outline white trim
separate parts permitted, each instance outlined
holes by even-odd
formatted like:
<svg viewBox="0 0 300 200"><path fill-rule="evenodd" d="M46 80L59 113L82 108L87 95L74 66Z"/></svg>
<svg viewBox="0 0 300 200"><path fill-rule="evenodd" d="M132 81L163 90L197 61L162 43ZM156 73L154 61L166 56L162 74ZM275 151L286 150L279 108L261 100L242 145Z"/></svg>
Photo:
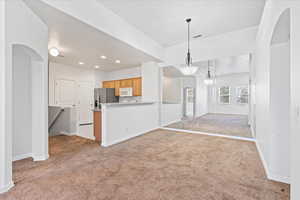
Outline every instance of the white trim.
<svg viewBox="0 0 300 200"><path fill-rule="evenodd" d="M263 153L260 147L259 146L258 142L257 141L255 142L256 146L257 149L261 160L266 174L268 179L269 179L270 175L270 174L267 163L263 155Z"/></svg>
<svg viewBox="0 0 300 200"><path fill-rule="evenodd" d="M91 140L95 140L96 139L95 136L90 136L92 137L86 136L82 136L84 135L77 134L76 136L87 139Z"/></svg>
<svg viewBox="0 0 300 200"><path fill-rule="evenodd" d="M284 183L289 184L290 184L290 177L286 177L279 175L276 174L271 172L271 170L269 170L268 165L265 159L261 149L259 146L258 142L256 141L255 143L261 160L263 164L264 169L266 173L268 179L271 180Z"/></svg>
<svg viewBox="0 0 300 200"><path fill-rule="evenodd" d="M290 184L290 177L286 177L278 175L271 173L270 173L268 178L275 181L284 183L289 184Z"/></svg>
<svg viewBox="0 0 300 200"><path fill-rule="evenodd" d="M69 136L73 136L78 134L76 133L70 133L63 131L61 131L60 134L62 135Z"/></svg>
<svg viewBox="0 0 300 200"><path fill-rule="evenodd" d="M139 133L126 137L125 137L121 139L113 141L113 142L107 143L105 142L107 141L103 140L101 146L106 147L108 147L116 144L121 143L123 142L134 138L148 133L155 130L160 129L160 127L158 127L148 130L141 132L143 133Z"/></svg>
<svg viewBox="0 0 300 200"><path fill-rule="evenodd" d="M168 122L166 123L161 125L162 127L170 125L174 123L176 123L182 121L181 119L176 119L178 120L174 120L170 122Z"/></svg>
<svg viewBox="0 0 300 200"><path fill-rule="evenodd" d="M252 125L250 124L249 123L250 126L251 134L253 138L256 138L256 135Z"/></svg>
<svg viewBox="0 0 300 200"><path fill-rule="evenodd" d="M236 136L231 136L225 135L218 133L210 133L197 131L187 130L171 128L161 127L161 129L173 131L180 132L190 133L194 134L198 134L210 136L220 137L232 139L239 140L254 142L256 141L256 140L252 138L248 138Z"/></svg>
<svg viewBox="0 0 300 200"><path fill-rule="evenodd" d="M8 183L10 184L3 186L5 187L0 188L0 194L4 193L8 191L13 187L14 187L14 183L12 182Z"/></svg>
<svg viewBox="0 0 300 200"><path fill-rule="evenodd" d="M23 160L24 159L28 158L33 157L32 153L28 153L28 154L17 155L13 157L13 161Z"/></svg>
<svg viewBox="0 0 300 200"><path fill-rule="evenodd" d="M49 154L45 154L47 155L34 155L33 158L34 161L44 161L48 159L49 158Z"/></svg>

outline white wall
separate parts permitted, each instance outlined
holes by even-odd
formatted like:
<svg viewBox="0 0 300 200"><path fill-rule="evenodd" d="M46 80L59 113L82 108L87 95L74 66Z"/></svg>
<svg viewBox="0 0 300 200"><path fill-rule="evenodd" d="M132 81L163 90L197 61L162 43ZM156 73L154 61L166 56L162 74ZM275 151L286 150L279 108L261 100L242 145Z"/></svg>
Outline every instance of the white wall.
<svg viewBox="0 0 300 200"><path fill-rule="evenodd" d="M132 138L143 134L147 132L158 128L159 126L158 115L159 117L158 108L158 103L154 103L152 104L128 105L122 105L112 106L104 105L102 108L102 146L106 147Z"/></svg>
<svg viewBox="0 0 300 200"><path fill-rule="evenodd" d="M102 83L101 84L101 79L105 78L106 74L102 75L104 73L98 70L90 69L86 69L82 67L75 67L51 62L49 65L49 105L55 105L55 80L74 80L77 86L80 82L87 82L91 83L95 85L95 87L100 87Z"/></svg>
<svg viewBox="0 0 300 200"><path fill-rule="evenodd" d="M196 100L195 113L196 117L199 117L208 113L208 88L204 83L204 77L196 77L196 96Z"/></svg>
<svg viewBox="0 0 300 200"><path fill-rule="evenodd" d="M181 104L182 102L182 82L181 78L165 77L164 75L163 80L163 88L162 101L165 103L174 103Z"/></svg>
<svg viewBox="0 0 300 200"><path fill-rule="evenodd" d="M218 58L248 54L254 51L255 45L255 39L257 31L257 27L254 27L245 29L206 38L194 40L191 43L192 55L194 63L200 61ZM183 43L166 48L166 57L165 62L175 64L183 64L185 60L186 50L187 43Z"/></svg>
<svg viewBox="0 0 300 200"><path fill-rule="evenodd" d="M215 85L211 86L209 86L208 99L208 112L211 113L237 114L247 115L249 111L249 107L248 104L243 105L236 102L237 96L236 88L240 86L248 86L249 84L249 73L238 73L236 74L230 74L221 76L217 76ZM230 104L220 104L218 100L218 89L223 86L229 86L231 91L230 102Z"/></svg>
<svg viewBox="0 0 300 200"><path fill-rule="evenodd" d="M267 0L264 12L258 33L257 38L254 62L256 78L255 82L256 98L255 97L256 107L255 111L256 119L256 134L257 144L267 172L269 177L274 178L268 171L270 167L270 161L277 157L276 152L271 151L272 141L271 143L270 116L270 60L271 50L270 46L274 29L281 15L286 9L290 8L291 14L291 31L290 35L291 39L291 86L291 129L291 150L291 199L294 200L300 199L300 193L299 189L300 185L300 174L299 170L300 166L299 153L300 149L300 135L298 134L300 131L300 121L298 112L300 101L300 85L299 81L300 71L299 67L300 63L299 53L300 51L300 30L299 26L300 20L300 1L271 0ZM281 177L277 177L277 180L285 181Z"/></svg>
<svg viewBox="0 0 300 200"><path fill-rule="evenodd" d="M6 87L5 78L5 71L6 73L5 66L6 59L5 52L5 5L6 1L0 1L0 193L4 192L9 189L12 185L11 172L12 174L11 167L11 157L7 157L7 155L9 155L11 151L9 151L11 147L8 146L7 142L9 142L6 135L6 121L5 104L6 96L5 85Z"/></svg>
<svg viewBox="0 0 300 200"><path fill-rule="evenodd" d="M30 48L35 52L41 56L43 61L39 64L34 62L32 65L35 69L35 73L38 74L38 85L32 89L35 93L34 98L38 112L34 113L33 117L35 125L32 133L35 134L33 138L33 149L34 157L37 160L47 159L48 155L48 124L47 126L48 121L47 117L48 83L47 70L48 52L47 48L48 42L48 30L46 25L37 17L33 13L21 0L10 1L6 0L0 2L1 8L1 26L3 26L3 13L5 13L5 33L6 37L5 50L5 67L3 70L3 62L1 67L4 73L5 86L3 98L0 102L2 104L0 108L4 108L4 119L2 114L2 120L4 120L4 126L1 126L1 138L4 138L0 155L3 162L0 162L1 168L2 170L0 174L0 192L6 191L8 189L13 185L12 180L12 126L13 128L12 113L12 90L12 46L15 44L23 45ZM3 40L3 31L0 35ZM39 65L39 68L34 67ZM40 145L34 145L38 143Z"/></svg>
<svg viewBox="0 0 300 200"><path fill-rule="evenodd" d="M136 67L132 68L129 68L121 70L112 71L110 72L105 72L104 80L113 80L126 79L130 78L141 77L141 67Z"/></svg>
<svg viewBox="0 0 300 200"><path fill-rule="evenodd" d="M142 100L148 102L146 101L160 102L161 100L161 78L162 74L161 70L157 64L158 63L150 62L148 63L144 63L141 68L142 80L142 91L143 97L142 95Z"/></svg>
<svg viewBox="0 0 300 200"><path fill-rule="evenodd" d="M296 4L291 6L291 25L292 29L291 34L291 125L292 123L291 130L291 200L295 200L300 199L300 190L298 189L300 186L300 174L299 170L300 166L300 161L299 157L300 147L299 143L300 141L300 117L298 112L300 103L300 85L299 81L300 71L300 59L299 55L300 49L300 30L299 26L300 20L300 1L294 3Z"/></svg>
<svg viewBox="0 0 300 200"><path fill-rule="evenodd" d="M181 103L163 103L161 107L161 120L160 125L163 126L169 125L169 124L180 121L182 118L183 112L183 108Z"/></svg>
<svg viewBox="0 0 300 200"><path fill-rule="evenodd" d="M290 47L289 43L285 43L281 44L276 44L272 45L271 50L271 57L270 80L270 146L272 154L277 156L270 156L269 170L272 175L281 177L281 179L285 179L289 183L290 175L290 108Z"/></svg>
<svg viewBox="0 0 300 200"><path fill-rule="evenodd" d="M31 60L30 56L25 53L22 49L18 48L14 48L13 51L13 88L13 124L14 122L13 131L12 147L13 160L16 160L28 157L31 157L32 151L32 77L32 73Z"/></svg>

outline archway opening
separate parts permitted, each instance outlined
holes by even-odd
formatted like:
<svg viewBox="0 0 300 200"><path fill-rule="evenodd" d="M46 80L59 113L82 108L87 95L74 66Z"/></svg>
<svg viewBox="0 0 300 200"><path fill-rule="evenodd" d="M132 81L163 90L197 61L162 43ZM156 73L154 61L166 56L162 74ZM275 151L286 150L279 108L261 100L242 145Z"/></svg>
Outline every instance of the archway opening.
<svg viewBox="0 0 300 200"><path fill-rule="evenodd" d="M12 99L12 155L13 161L19 160L30 157L35 158L39 153L39 146L44 143L39 136L43 134L43 132L39 127L40 121L42 118L40 112L35 108L40 101L42 92L41 87L42 84L40 79L42 71L43 60L41 56L29 47L17 44L12 46L12 90L13 88Z"/></svg>
<svg viewBox="0 0 300 200"><path fill-rule="evenodd" d="M291 99L290 90L290 11L288 8L280 17L274 30L270 46L270 122L270 149L271 147L270 155L270 173L280 178L282 182L289 182L290 172L290 153L289 149L290 145L290 103Z"/></svg>

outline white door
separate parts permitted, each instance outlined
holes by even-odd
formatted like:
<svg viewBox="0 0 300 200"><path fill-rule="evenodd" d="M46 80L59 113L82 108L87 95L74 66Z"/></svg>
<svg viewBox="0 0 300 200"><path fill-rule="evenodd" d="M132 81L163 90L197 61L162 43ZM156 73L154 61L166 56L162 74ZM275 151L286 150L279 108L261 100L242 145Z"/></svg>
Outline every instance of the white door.
<svg viewBox="0 0 300 200"><path fill-rule="evenodd" d="M55 83L55 105L63 107L75 107L76 103L76 85L75 81L71 80L56 80Z"/></svg>
<svg viewBox="0 0 300 200"><path fill-rule="evenodd" d="M92 139L96 139L94 138L93 129L93 113L92 109L94 108L94 85L93 83L85 82L79 82L78 87L78 129L78 135L85 138Z"/></svg>
<svg viewBox="0 0 300 200"><path fill-rule="evenodd" d="M195 108L194 109L195 103L195 90L194 88L186 87L188 88L184 88L184 116L187 117L192 117L194 116L194 112Z"/></svg>
<svg viewBox="0 0 300 200"><path fill-rule="evenodd" d="M93 114L92 110L94 105L94 85L93 83L85 82L79 82L78 88L78 104L79 120L79 124L88 124L93 122Z"/></svg>

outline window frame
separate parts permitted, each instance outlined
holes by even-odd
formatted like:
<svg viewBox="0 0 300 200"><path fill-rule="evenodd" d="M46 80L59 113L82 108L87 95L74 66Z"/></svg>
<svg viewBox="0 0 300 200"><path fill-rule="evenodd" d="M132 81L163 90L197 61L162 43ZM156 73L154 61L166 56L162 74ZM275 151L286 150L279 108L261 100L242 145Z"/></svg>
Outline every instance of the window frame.
<svg viewBox="0 0 300 200"><path fill-rule="evenodd" d="M250 89L249 91L249 85L240 85L242 86L237 86L236 89L236 94L237 98L236 99L236 103L242 105L248 105L249 103L249 95L250 97L249 93ZM242 97L240 96L246 96L244 95L240 95L240 93L242 90L240 89L245 88L247 89L247 103L238 102L240 101L238 100Z"/></svg>
<svg viewBox="0 0 300 200"><path fill-rule="evenodd" d="M222 86L218 88L218 103L222 105L230 105L231 103L231 87L229 86ZM224 95L221 95L221 89L223 88L226 87L228 88L228 94L229 95L226 94L227 95L222 94ZM228 100L228 104L227 102L223 102L221 101L221 97L226 97L228 96Z"/></svg>

